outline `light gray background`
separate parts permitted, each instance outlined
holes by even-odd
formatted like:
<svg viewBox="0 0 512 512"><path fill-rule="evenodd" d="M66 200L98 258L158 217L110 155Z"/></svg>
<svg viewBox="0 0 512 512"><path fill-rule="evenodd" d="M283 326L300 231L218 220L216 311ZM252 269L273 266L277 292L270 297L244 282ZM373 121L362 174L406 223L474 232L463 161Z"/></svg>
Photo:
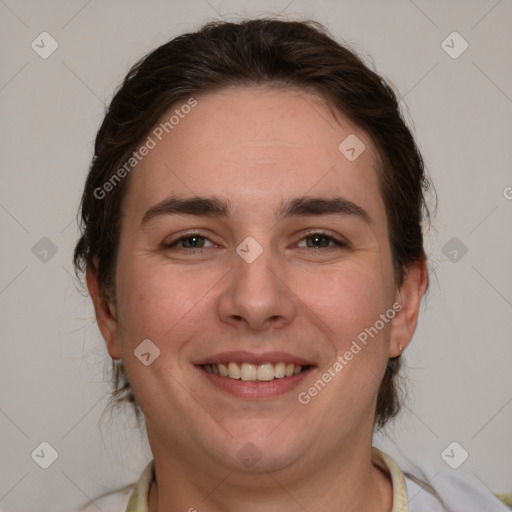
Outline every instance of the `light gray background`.
<svg viewBox="0 0 512 512"><path fill-rule="evenodd" d="M512 0L432 1L214 1L28 1L0 0L0 97L2 186L0 192L0 220L3 240L0 290L2 348L0 394L0 508L5 511L68 511L104 491L135 481L151 455L129 413L99 422L108 389L103 373L109 361L93 317L92 305L75 290L71 258L77 232L74 218L92 151L93 140L103 116L104 106L132 63L159 44L210 19L278 13L285 17L315 18L374 62L377 71L390 79L404 98L403 104L437 188L439 207L433 230L428 234L428 249L436 268L415 340L406 352L410 398L397 424L375 442L399 458L394 441L408 458L426 469L429 479L441 470L462 472L496 491L512 491L512 342L512 199L512 144ZM454 440L470 453L467 461L457 470L450 469L439 455ZM60 454L54 464L44 471L31 459L31 452L44 440ZM44 60L31 47L31 42L45 30L60 44L56 52ZM469 43L469 48L455 60L440 45L455 30ZM31 248L43 237L49 238L59 251L45 263L36 258ZM455 236L467 247L467 253L455 263L443 246Z"/></svg>

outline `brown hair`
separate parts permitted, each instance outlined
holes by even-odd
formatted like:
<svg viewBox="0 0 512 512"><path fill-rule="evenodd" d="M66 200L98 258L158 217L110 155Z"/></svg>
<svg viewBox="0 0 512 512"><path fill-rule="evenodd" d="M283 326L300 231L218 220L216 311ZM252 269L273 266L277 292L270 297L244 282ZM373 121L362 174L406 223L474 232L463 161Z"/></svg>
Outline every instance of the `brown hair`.
<svg viewBox="0 0 512 512"><path fill-rule="evenodd" d="M342 112L369 135L376 146L379 160L379 183L386 210L392 259L397 285L401 284L408 267L414 262L426 258L423 246L422 220L429 217L424 195L431 185L425 174L423 160L411 133L402 117L395 93L385 80L366 66L356 54L330 37L322 25L313 21L282 21L274 19L259 19L240 22L210 22L195 32L179 36L154 50L134 65L112 99L96 138L94 155L81 201L81 234L74 251L75 270L79 278L88 267L93 268L93 256L98 258L98 279L105 297L115 302L115 269L121 222L121 205L127 190L129 179L122 180L99 200L97 192L129 159L153 127L172 106L204 93L217 91L230 86L264 85L315 92L333 108ZM378 394L376 416L376 424L381 427L398 412L400 405L396 380L401 361L399 356L389 360ZM132 401L138 419L141 413L132 393L122 362L113 365L113 402Z"/></svg>

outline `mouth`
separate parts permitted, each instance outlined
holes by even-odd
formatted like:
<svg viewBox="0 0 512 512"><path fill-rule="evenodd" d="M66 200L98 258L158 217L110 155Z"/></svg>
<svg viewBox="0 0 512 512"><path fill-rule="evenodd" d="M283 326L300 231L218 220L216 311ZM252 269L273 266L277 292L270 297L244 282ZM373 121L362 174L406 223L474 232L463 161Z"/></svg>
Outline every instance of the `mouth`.
<svg viewBox="0 0 512 512"><path fill-rule="evenodd" d="M251 382L268 382L277 379L281 379L288 378L308 370L312 365L298 365L293 363L279 362L274 364L272 363L254 364L245 362L244 363L231 361L223 363L205 364L199 366L206 372L226 378Z"/></svg>
<svg viewBox="0 0 512 512"><path fill-rule="evenodd" d="M294 357L288 354L264 354L256 355L245 352L238 353L220 354L205 361L195 365L206 379L218 389L236 396L249 399L275 398L292 390L317 367L304 359Z"/></svg>

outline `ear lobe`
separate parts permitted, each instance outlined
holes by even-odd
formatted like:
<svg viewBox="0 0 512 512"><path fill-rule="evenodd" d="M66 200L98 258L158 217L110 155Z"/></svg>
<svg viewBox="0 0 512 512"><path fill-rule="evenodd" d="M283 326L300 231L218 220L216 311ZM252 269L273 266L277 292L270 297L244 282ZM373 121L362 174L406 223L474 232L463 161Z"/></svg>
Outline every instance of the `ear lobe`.
<svg viewBox="0 0 512 512"><path fill-rule="evenodd" d="M114 359L121 359L122 355L118 333L119 333L116 315L115 306L107 298L104 293L102 284L98 280L98 274L97 272L99 261L96 255L93 259L93 266L88 266L86 270L86 279L88 290L94 306L96 319L101 333L106 343L109 355Z"/></svg>
<svg viewBox="0 0 512 512"><path fill-rule="evenodd" d="M389 357L395 357L400 355L410 342L416 329L417 325L421 300L426 290L428 283L428 278L426 260L421 259L410 266L407 270L403 282L396 292L395 301L401 305L401 309L397 313L393 319L392 325L389 352Z"/></svg>

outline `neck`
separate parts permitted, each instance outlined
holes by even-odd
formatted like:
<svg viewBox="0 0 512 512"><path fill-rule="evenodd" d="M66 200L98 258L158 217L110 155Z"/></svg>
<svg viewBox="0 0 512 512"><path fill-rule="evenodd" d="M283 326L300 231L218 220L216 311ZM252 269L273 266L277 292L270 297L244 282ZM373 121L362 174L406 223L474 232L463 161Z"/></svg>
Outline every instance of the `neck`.
<svg viewBox="0 0 512 512"><path fill-rule="evenodd" d="M272 510L286 510L290 512L302 512L306 510L323 510L327 512L390 512L392 508L392 487L390 477L371 462L370 448L362 450L356 446L314 464L314 457L297 462L294 466L271 472L247 474L236 473L225 468L212 468L209 464L199 465L194 461L179 460L169 454L163 458L163 451L152 448L153 454L160 454L155 459L156 478L151 487L149 499L149 512L175 511L179 510L193 512L266 512Z"/></svg>

